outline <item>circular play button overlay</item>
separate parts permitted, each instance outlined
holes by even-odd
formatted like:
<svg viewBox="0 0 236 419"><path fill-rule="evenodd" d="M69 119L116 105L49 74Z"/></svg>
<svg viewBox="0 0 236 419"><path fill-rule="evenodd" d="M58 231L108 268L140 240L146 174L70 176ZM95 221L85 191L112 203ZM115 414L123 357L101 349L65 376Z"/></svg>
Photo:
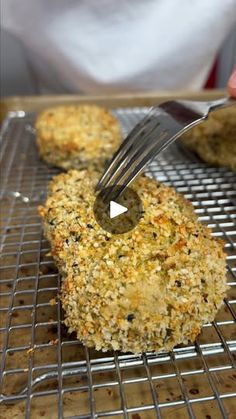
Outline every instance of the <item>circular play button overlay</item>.
<svg viewBox="0 0 236 419"><path fill-rule="evenodd" d="M122 234L127 232L133 229L137 225L143 214L142 203L138 195L134 190L130 188L126 188L122 195L116 198L117 193L120 188L119 184L112 190L112 194L110 194L112 188L106 188L101 191L97 196L94 206L94 212L95 218L98 223L104 230L113 234ZM110 195L109 199L105 198Z"/></svg>

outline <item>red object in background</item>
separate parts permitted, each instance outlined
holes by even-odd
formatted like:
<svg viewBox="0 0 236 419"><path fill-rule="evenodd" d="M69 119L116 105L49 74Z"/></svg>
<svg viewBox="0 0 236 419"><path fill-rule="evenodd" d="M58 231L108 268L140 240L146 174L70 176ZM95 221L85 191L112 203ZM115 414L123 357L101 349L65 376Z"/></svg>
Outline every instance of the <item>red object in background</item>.
<svg viewBox="0 0 236 419"><path fill-rule="evenodd" d="M207 80L205 84L204 88L211 89L212 89L216 87L217 71L217 69L218 65L217 58L210 72Z"/></svg>

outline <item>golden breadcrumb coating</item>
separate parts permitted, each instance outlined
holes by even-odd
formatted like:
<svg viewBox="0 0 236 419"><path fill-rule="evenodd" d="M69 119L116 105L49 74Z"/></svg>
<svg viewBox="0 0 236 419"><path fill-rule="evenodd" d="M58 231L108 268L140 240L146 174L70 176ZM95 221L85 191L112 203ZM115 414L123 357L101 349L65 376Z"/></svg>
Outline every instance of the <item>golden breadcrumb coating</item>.
<svg viewBox="0 0 236 419"><path fill-rule="evenodd" d="M196 152L205 162L219 166L226 166L233 170L236 170L236 107L233 106L226 109L222 109L218 111L211 113L206 121L193 128L181 137L181 141L190 149Z"/></svg>
<svg viewBox="0 0 236 419"><path fill-rule="evenodd" d="M111 158L114 152L118 147L122 139L121 129L118 120L107 110L101 107L94 105L68 105L66 106L60 106L48 109L42 112L37 118L36 123L37 143L41 157L49 164L66 169L75 168L80 169L90 166L98 168Z"/></svg>
<svg viewBox="0 0 236 419"><path fill-rule="evenodd" d="M150 178L142 176L134 182L133 187L139 194L142 201L144 213L140 222L133 230L121 235L112 235L101 228L97 223L93 214L93 206L95 198L94 187L98 179L95 172L71 170L67 173L56 176L50 185L48 197L44 206L38 209L43 218L45 235L51 244L53 256L62 275L62 288L61 299L65 314L65 323L71 332L75 331L79 340L88 346L105 351L114 349L126 352L160 351L172 349L177 344L193 341L199 333L203 324L212 321L221 305L227 289L225 266L225 255L223 251L223 242L212 237L209 229L197 221L192 205L172 189Z"/></svg>

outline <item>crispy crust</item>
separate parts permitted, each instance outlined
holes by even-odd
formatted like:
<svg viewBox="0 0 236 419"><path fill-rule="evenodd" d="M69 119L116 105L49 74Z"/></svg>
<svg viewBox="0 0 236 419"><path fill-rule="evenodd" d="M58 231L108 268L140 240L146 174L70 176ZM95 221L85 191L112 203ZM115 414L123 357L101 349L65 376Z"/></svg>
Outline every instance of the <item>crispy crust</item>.
<svg viewBox="0 0 236 419"><path fill-rule="evenodd" d="M226 282L225 259L222 242L211 237L210 230L198 222L191 204L172 189L144 176L140 177L132 186L138 191L143 204L144 215L139 224L131 231L122 235L112 235L104 231L96 222L92 211L94 200L94 188L98 176L93 172L71 170L66 174L59 174L50 184L49 196L44 206L38 210L43 218L45 234L51 244L53 255L63 277L61 299L65 314L65 322L70 332L75 331L79 340L88 346L105 351L112 349L133 352L170 350L177 344L193 341L199 333L203 324L213 320L221 304L227 288Z"/></svg>
<svg viewBox="0 0 236 419"><path fill-rule="evenodd" d="M219 166L226 166L233 170L236 170L236 107L232 106L231 108L224 109L210 114L208 120L200 124L185 134L180 140L190 149L196 152L202 160L208 163Z"/></svg>
<svg viewBox="0 0 236 419"><path fill-rule="evenodd" d="M68 106L62 106L48 109L42 112L38 117L36 121L37 143L41 157L49 164L66 169L75 168L80 169L90 166L98 168L105 164L106 160L110 158L121 142L122 137L119 123L115 117L106 109L93 105L84 105L82 106L70 105Z"/></svg>

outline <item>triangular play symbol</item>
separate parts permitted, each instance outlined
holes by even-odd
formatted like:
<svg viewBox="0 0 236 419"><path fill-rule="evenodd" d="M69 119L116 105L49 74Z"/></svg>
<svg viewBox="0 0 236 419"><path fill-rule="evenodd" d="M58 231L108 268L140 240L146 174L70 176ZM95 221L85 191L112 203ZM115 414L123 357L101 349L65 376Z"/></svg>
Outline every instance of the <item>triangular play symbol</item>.
<svg viewBox="0 0 236 419"><path fill-rule="evenodd" d="M110 201L110 217L111 219L116 217L128 211L128 208L119 204L114 201Z"/></svg>

